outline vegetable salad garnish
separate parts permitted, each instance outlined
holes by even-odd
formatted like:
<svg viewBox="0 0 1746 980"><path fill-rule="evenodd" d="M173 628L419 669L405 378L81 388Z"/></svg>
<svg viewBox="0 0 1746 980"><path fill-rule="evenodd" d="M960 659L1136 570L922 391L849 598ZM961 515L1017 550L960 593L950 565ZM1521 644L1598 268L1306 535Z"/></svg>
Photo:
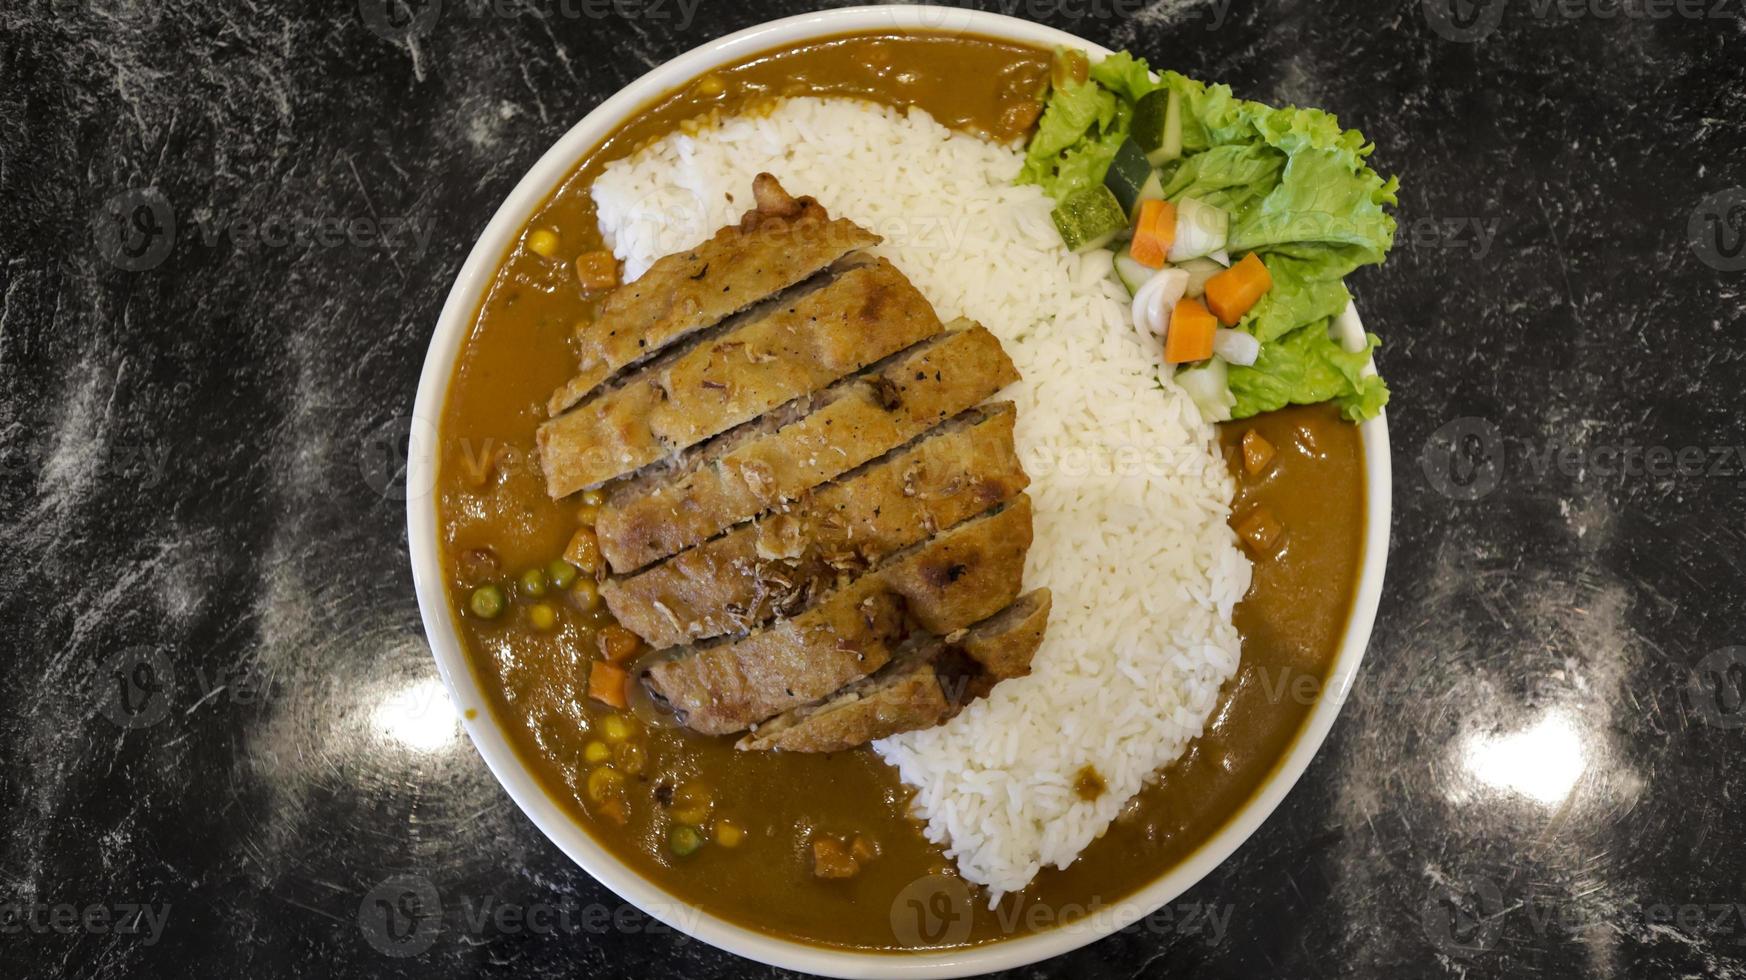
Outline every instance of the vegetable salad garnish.
<svg viewBox="0 0 1746 980"><path fill-rule="evenodd" d="M1383 262L1395 233L1395 221L1383 208L1396 204L1397 179L1382 177L1365 162L1374 149L1357 130L1342 130L1333 115L1316 109L1278 108L1235 98L1227 85L1206 85L1168 70L1155 78L1146 63L1122 51L1092 65L1083 51L1059 51L1048 98L1018 181L1040 185L1057 204L1053 217L1066 245L1076 251L1111 250L1113 272L1130 293L1135 326L1161 339L1163 360L1210 420L1244 418L1291 404L1338 403L1348 420L1373 418L1389 400L1385 382L1366 368L1379 340L1373 333L1356 350L1342 346L1330 330L1351 299L1343 280L1354 268Z"/></svg>

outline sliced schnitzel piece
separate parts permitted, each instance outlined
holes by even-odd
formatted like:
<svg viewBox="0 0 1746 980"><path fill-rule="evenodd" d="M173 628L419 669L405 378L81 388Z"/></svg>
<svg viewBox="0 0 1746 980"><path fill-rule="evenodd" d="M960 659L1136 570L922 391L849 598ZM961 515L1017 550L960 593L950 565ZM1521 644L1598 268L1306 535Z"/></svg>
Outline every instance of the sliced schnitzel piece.
<svg viewBox="0 0 1746 980"><path fill-rule="evenodd" d="M771 509L907 443L938 424L971 408L1019 377L997 339L982 326L959 319L945 333L913 346L869 371L795 403L648 472L610 489L597 525L602 553L615 572L622 575L701 543L733 525Z"/></svg>
<svg viewBox="0 0 1746 980"><path fill-rule="evenodd" d="M816 753L844 751L895 734L932 727L951 719L973 701L988 694L999 681L1026 675L1045 633L1051 605L1051 594L1045 588L1025 595L1001 612L950 637L930 635L912 637L893 661L873 674L850 684L822 703L791 709L761 724L735 745L739 750L773 750Z"/></svg>
<svg viewBox="0 0 1746 980"><path fill-rule="evenodd" d="M556 499L628 474L812 392L941 331L942 325L926 300L891 263L881 260L846 271L821 287L798 296L740 326L658 358L564 414L543 423L536 433L548 494Z"/></svg>
<svg viewBox="0 0 1746 980"><path fill-rule="evenodd" d="M924 630L943 635L990 616L1011 603L1021 590L1024 561L1032 536L1030 500L1022 496L1009 505L943 533L894 557L890 562L830 592L800 613L738 638L709 642L684 650L650 667L644 680L652 693L675 709L687 726L707 734L723 734L743 729L788 708L815 701L890 661L898 629L876 630L876 618L860 614L870 604L890 603L899 621L913 621Z"/></svg>
<svg viewBox="0 0 1746 980"><path fill-rule="evenodd" d="M680 721L698 732L715 735L734 733L790 707L815 701L888 663L905 634L901 599L870 584L865 587L845 589L806 613L744 637L711 643L652 664L644 672L643 681L655 699L672 707Z"/></svg>
<svg viewBox="0 0 1746 980"><path fill-rule="evenodd" d="M832 219L810 198L781 200L769 192L771 185L786 198L773 176L760 174L754 188L760 204L737 226L727 226L694 248L658 259L640 278L617 289L605 300L595 321L578 333L579 374L550 397L547 411L554 417L579 403L619 371L649 359L669 347L818 274L851 253L879 243L880 237L843 218Z"/></svg>
<svg viewBox="0 0 1746 980"><path fill-rule="evenodd" d="M1014 410L1010 402L969 411L930 431L921 439L803 497L787 510L767 515L629 577L605 582L600 591L617 621L659 649L747 628L775 616L792 614L818 588L844 574L865 568L943 528L950 528L1022 492L1028 482L1013 445Z"/></svg>

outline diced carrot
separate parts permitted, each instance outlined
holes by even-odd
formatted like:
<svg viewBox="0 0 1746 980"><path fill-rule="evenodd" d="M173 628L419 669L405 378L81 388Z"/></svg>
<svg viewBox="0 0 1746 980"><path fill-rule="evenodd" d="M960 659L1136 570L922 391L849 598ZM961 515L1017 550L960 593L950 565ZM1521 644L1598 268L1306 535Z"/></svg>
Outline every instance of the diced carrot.
<svg viewBox="0 0 1746 980"><path fill-rule="evenodd" d="M1271 443L1255 429L1248 429L1242 436L1241 442L1244 470L1251 476L1257 475L1266 469L1275 456L1275 450Z"/></svg>
<svg viewBox="0 0 1746 980"><path fill-rule="evenodd" d="M583 526L576 531L564 554L564 559L588 575L596 575L604 569L596 532L590 526Z"/></svg>
<svg viewBox="0 0 1746 980"><path fill-rule="evenodd" d="M1253 252L1237 263L1208 279L1204 287L1206 304L1222 323L1234 326L1272 286L1271 276L1264 264Z"/></svg>
<svg viewBox="0 0 1746 980"><path fill-rule="evenodd" d="M843 879L855 877L860 869L860 864L843 841L833 836L822 836L814 840L812 844L814 872L816 877L824 879Z"/></svg>
<svg viewBox="0 0 1746 980"><path fill-rule="evenodd" d="M1153 269L1161 269L1165 263L1166 249L1161 247L1143 231L1136 229L1135 235L1130 247L1130 253L1134 260L1145 267Z"/></svg>
<svg viewBox="0 0 1746 980"><path fill-rule="evenodd" d="M1135 261L1149 268L1159 269L1164 266L1167 253L1174 241L1176 221L1175 207L1169 201L1149 200L1141 204L1130 252Z"/></svg>
<svg viewBox="0 0 1746 980"><path fill-rule="evenodd" d="M620 663L634 655L641 646L641 640L636 634L616 624L609 624L601 630L597 636L597 644L603 657L614 663Z"/></svg>
<svg viewBox="0 0 1746 980"><path fill-rule="evenodd" d="M1212 355L1217 322L1211 313L1197 299L1185 298L1177 303L1172 313L1165 344L1164 361L1168 364L1180 364L1204 360Z"/></svg>
<svg viewBox="0 0 1746 980"><path fill-rule="evenodd" d="M626 687L629 680L628 672L623 668L609 662L599 661L593 664L590 670L588 681L588 695L596 700L621 710L627 707Z"/></svg>
<svg viewBox="0 0 1746 980"><path fill-rule="evenodd" d="M878 844L870 838L857 834L850 843L850 852L857 861L864 864L877 858L881 854Z"/></svg>
<svg viewBox="0 0 1746 980"><path fill-rule="evenodd" d="M1240 521L1236 528L1237 533L1249 547L1251 553L1258 557L1266 556L1274 551L1283 532L1283 528L1270 511L1263 506L1258 506Z"/></svg>
<svg viewBox="0 0 1746 980"><path fill-rule="evenodd" d="M624 826L628 818L627 806L623 797L613 797L596 807L592 812L609 819L619 826Z"/></svg>
<svg viewBox="0 0 1746 980"><path fill-rule="evenodd" d="M619 284L619 274L616 259L610 251L599 250L586 252L577 257L575 264L578 279L583 289L591 291L615 289Z"/></svg>

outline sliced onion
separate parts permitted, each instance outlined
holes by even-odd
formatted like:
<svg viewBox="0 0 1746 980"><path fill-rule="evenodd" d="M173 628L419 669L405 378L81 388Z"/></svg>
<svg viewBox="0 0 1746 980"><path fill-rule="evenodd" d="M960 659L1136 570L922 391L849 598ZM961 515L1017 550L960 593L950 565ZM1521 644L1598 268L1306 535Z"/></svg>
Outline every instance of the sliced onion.
<svg viewBox="0 0 1746 980"><path fill-rule="evenodd" d="M1206 256L1220 265L1227 268L1231 265L1231 260L1227 249L1220 248Z"/></svg>
<svg viewBox="0 0 1746 980"><path fill-rule="evenodd" d="M1161 281L1159 286L1153 290L1148 307L1149 322L1154 325L1167 325L1170 313L1174 307L1174 301L1170 300L1171 284L1167 281ZM1162 332L1163 327L1159 327L1154 332Z"/></svg>
<svg viewBox="0 0 1746 980"><path fill-rule="evenodd" d="M1227 243L1230 215L1224 210L1193 198L1183 197L1176 202L1176 222L1173 242L1167 252L1167 260L1174 263L1197 257L1206 256L1225 249Z"/></svg>
<svg viewBox="0 0 1746 980"><path fill-rule="evenodd" d="M1168 267L1160 270L1143 284L1135 294L1132 309L1135 326L1160 337L1166 332L1171 312L1184 295L1189 281L1189 273L1180 269Z"/></svg>
<svg viewBox="0 0 1746 980"><path fill-rule="evenodd" d="M1155 291L1152 287L1153 279L1147 279L1134 294L1131 307L1131 318L1135 326L1143 332L1150 332L1152 320L1150 315L1151 297Z"/></svg>
<svg viewBox="0 0 1746 980"><path fill-rule="evenodd" d="M1227 367L1223 360L1216 355L1199 365L1177 371L1174 376L1176 383L1186 391L1208 421L1225 421L1231 418L1235 400L1229 389Z"/></svg>
<svg viewBox="0 0 1746 980"><path fill-rule="evenodd" d="M1132 318L1135 327L1144 333L1155 333L1156 321L1152 314L1152 297L1157 293L1157 289L1149 278L1135 294L1131 308Z"/></svg>
<svg viewBox="0 0 1746 980"><path fill-rule="evenodd" d="M1218 328L1215 333L1213 344L1214 353L1228 363L1243 366L1249 366L1254 364L1260 352L1261 344L1256 338L1246 332L1225 328Z"/></svg>
<svg viewBox="0 0 1746 980"><path fill-rule="evenodd" d="M1195 259L1189 260L1177 266L1189 273L1190 277L1186 292L1187 297L1200 298L1204 296L1205 285L1208 280L1225 269L1207 256Z"/></svg>

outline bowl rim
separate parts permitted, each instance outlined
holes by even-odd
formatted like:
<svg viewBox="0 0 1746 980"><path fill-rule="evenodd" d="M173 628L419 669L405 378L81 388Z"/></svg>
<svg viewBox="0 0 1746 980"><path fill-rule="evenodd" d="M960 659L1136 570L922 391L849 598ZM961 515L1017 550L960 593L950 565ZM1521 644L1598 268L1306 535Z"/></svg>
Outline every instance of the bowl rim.
<svg viewBox="0 0 1746 980"><path fill-rule="evenodd" d="M1322 692L1288 751L1256 792L1221 829L1170 871L1100 913L1072 923L975 947L939 951L875 952L810 945L735 924L676 899L605 849L552 799L523 763L500 726L461 645L448 605L439 558L435 484L439 431L455 361L469 335L478 306L517 233L583 156L633 113L714 67L786 45L848 33L875 30L966 33L1019 43L1077 46L1100 58L1110 50L1087 40L1031 21L958 7L890 6L840 8L774 20L707 42L643 75L589 112L544 153L500 205L474 245L447 296L423 364L409 428L406 501L409 556L421 618L438 671L466 733L492 773L534 825L586 872L638 909L691 938L771 966L842 978L950 978L1025 966L1078 949L1151 914L1196 884L1250 837L1295 785L1326 738L1352 687L1371 635L1385 571L1391 515L1391 466L1386 418L1381 414L1359 426L1365 452L1366 530L1359 578L1344 637ZM1350 305L1335 326L1345 338L1364 334L1357 313Z"/></svg>

